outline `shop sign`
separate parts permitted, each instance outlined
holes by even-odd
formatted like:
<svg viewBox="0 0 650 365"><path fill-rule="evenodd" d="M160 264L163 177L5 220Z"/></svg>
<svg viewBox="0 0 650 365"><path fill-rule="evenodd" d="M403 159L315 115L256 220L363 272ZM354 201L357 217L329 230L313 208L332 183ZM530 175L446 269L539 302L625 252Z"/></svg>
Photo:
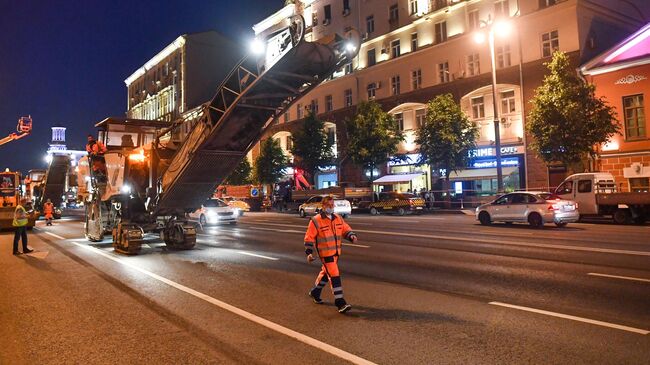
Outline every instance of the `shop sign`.
<svg viewBox="0 0 650 365"><path fill-rule="evenodd" d="M489 160L481 160L472 162L471 167L476 168L493 168L497 167L496 161L494 158ZM501 158L501 165L509 167L515 167L519 166L519 158Z"/></svg>
<svg viewBox="0 0 650 365"><path fill-rule="evenodd" d="M496 149L493 147L485 147L481 148L473 149L468 152L470 158L487 157L491 157L496 156ZM506 146L501 148L501 155L505 155L522 154L524 153L524 146Z"/></svg>

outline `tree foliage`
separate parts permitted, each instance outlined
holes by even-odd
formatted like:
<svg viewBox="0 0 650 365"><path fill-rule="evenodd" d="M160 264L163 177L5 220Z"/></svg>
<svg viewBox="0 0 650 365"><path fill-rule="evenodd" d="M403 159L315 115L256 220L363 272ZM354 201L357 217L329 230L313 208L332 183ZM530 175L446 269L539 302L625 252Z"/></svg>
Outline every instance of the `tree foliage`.
<svg viewBox="0 0 650 365"><path fill-rule="evenodd" d="M326 132L324 122L316 117L314 113L309 113L303 124L302 128L293 134L293 145L290 152L296 157L295 164L299 167L312 174L316 172L318 168L323 168L332 164L334 159L333 146L333 141L330 141Z"/></svg>
<svg viewBox="0 0 650 365"><path fill-rule="evenodd" d="M365 169L370 169L370 180L373 181L373 172L376 167L386 163L391 160L403 160L402 156L397 155L398 149L398 144L404 140L403 134L400 130L397 121L390 115L382 110L380 105L374 101L362 102L358 105L357 112L352 120L347 121L348 139L347 151L353 163L361 166Z"/></svg>
<svg viewBox="0 0 650 365"><path fill-rule="evenodd" d="M418 163L431 165L435 169L445 169L447 181L451 172L466 168L469 161L469 150L475 148L475 143L479 133L478 127L472 122L468 118L451 94L445 94L437 96L427 104L424 124L416 132L416 142L419 146L420 157Z"/></svg>
<svg viewBox="0 0 650 365"><path fill-rule="evenodd" d="M529 145L534 152L548 165L554 162L561 162L566 166L576 165L589 155L594 156L596 152L594 146L607 142L614 134L619 133L619 126L615 122L616 114L613 108L602 98L596 97L594 85L583 82L578 76L575 68L571 67L568 56L561 52L556 52L550 62L546 64L549 70L549 74L545 76L543 83L537 90L531 101L532 107L525 130L534 138Z"/></svg>
<svg viewBox="0 0 650 365"><path fill-rule="evenodd" d="M255 160L254 167L254 180L261 184L275 184L283 175L283 170L288 166L288 160L278 141L272 138L269 138L263 142L262 142L260 154Z"/></svg>
<svg viewBox="0 0 650 365"><path fill-rule="evenodd" d="M244 157L242 160L224 182L224 184L233 185L242 185L251 184L252 180L251 176L252 170L251 164L249 163L248 158Z"/></svg>

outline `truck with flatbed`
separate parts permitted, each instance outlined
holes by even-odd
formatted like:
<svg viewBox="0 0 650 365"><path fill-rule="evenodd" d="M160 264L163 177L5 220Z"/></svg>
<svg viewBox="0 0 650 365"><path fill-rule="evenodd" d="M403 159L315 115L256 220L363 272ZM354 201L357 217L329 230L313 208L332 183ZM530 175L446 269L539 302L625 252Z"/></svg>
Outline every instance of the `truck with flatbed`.
<svg viewBox="0 0 650 365"><path fill-rule="evenodd" d="M571 174L555 189L555 194L564 199L572 200L577 203L581 218L596 217L611 218L615 224L624 224L633 223L642 224L650 218L650 191L619 192L614 178L610 173L598 172Z"/></svg>

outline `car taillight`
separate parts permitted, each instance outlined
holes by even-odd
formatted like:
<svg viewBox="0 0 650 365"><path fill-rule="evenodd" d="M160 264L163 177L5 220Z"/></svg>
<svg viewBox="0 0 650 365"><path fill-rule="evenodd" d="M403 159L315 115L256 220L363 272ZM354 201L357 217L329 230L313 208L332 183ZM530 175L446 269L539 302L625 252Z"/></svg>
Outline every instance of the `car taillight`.
<svg viewBox="0 0 650 365"><path fill-rule="evenodd" d="M548 210L551 211L559 210L560 209L560 205L556 204L551 204L550 206L549 204Z"/></svg>
<svg viewBox="0 0 650 365"><path fill-rule="evenodd" d="M575 206L576 211L578 208L578 203L577 202L574 204Z"/></svg>

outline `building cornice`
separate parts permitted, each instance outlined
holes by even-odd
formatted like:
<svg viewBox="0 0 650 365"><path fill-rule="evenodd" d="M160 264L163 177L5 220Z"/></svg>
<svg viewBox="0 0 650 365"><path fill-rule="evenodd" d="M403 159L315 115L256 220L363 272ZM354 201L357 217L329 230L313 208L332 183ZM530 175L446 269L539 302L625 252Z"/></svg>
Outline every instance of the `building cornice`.
<svg viewBox="0 0 650 365"><path fill-rule="evenodd" d="M146 73L146 72L154 67L178 49L183 47L186 42L186 35L181 35L152 58L141 67L132 74L126 79L124 81L127 87L140 77Z"/></svg>

